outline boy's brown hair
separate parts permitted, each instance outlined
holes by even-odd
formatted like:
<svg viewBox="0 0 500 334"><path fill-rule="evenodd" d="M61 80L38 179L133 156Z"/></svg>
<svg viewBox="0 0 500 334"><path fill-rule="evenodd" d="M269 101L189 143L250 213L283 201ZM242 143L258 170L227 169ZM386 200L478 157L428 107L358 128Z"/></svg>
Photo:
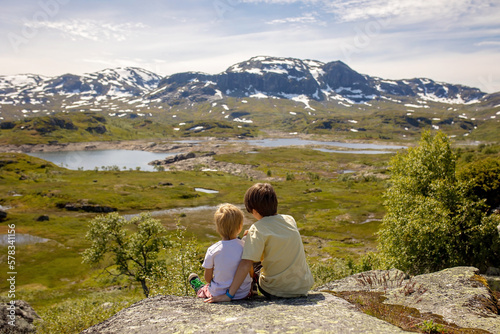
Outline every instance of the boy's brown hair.
<svg viewBox="0 0 500 334"><path fill-rule="evenodd" d="M241 210L235 206L231 204L226 203L218 206L218 207L214 215L214 218L217 232L220 234L222 238L229 240L238 234L243 224L243 214Z"/></svg>
<svg viewBox="0 0 500 334"><path fill-rule="evenodd" d="M254 209L263 217L277 215L277 209L278 205L277 196L273 188L270 184L266 183L258 183L250 187L245 194L244 200L246 209L251 214Z"/></svg>

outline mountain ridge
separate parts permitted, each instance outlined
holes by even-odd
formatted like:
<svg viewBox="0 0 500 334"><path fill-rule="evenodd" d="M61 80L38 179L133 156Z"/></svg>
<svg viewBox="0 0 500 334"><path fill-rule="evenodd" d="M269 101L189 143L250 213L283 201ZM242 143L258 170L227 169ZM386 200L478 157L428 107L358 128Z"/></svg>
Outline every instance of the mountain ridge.
<svg viewBox="0 0 500 334"><path fill-rule="evenodd" d="M431 104L440 105L444 108L462 108L471 104L487 102L494 107L497 100L494 94L486 94L477 88L440 82L425 78L391 80L359 73L341 61L322 62L316 60L285 57L256 56L230 66L225 71L215 74L192 71L175 73L167 76L161 76L153 72L137 67L120 67L79 75L69 73L53 77L31 74L0 76L0 121L40 115L49 115L59 112L89 111L101 113L111 117L147 117L185 110L205 110L218 103L227 111L226 99L235 99L244 103L265 99L291 101L287 108L301 106L310 116L320 104L323 111L341 109L370 108L375 101L393 104L396 109L412 113L416 108L425 109ZM290 114L296 114L295 108Z"/></svg>

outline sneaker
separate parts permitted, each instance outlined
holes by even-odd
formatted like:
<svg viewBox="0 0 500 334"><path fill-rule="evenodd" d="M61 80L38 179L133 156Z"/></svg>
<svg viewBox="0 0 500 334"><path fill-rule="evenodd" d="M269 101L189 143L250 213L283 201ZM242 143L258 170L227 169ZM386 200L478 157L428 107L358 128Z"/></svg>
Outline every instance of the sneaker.
<svg viewBox="0 0 500 334"><path fill-rule="evenodd" d="M191 273L188 278L188 282L189 282L191 286L195 291L196 292L204 286L203 282L200 280L198 275L194 273Z"/></svg>

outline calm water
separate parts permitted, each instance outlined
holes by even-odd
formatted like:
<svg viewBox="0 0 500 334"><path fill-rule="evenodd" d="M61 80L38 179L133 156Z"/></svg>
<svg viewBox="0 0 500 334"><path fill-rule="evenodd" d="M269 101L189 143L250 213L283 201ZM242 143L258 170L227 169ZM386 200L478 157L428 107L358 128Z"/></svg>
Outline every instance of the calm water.
<svg viewBox="0 0 500 334"><path fill-rule="evenodd" d="M374 154L386 154L395 153L391 151L370 150L336 150L320 148L316 148L313 150L330 153L336 153L355 154L369 154L367 155Z"/></svg>
<svg viewBox="0 0 500 334"><path fill-rule="evenodd" d="M28 244L43 243L49 241L49 239L39 237L28 234L15 234L15 245ZM0 247L6 246L11 244L8 244L9 239L9 235L7 234L1 234L0 237Z"/></svg>
<svg viewBox="0 0 500 334"><path fill-rule="evenodd" d="M266 147L298 146L309 145L318 145L340 147L345 148L365 150L386 150L391 149L395 150L408 148L406 146L388 145L375 144L365 143L357 143L335 142L321 141L309 140L305 140L297 138L282 138L278 139L249 140L241 141L236 142L246 142L251 145Z"/></svg>
<svg viewBox="0 0 500 334"><path fill-rule="evenodd" d="M94 170L96 167L100 169L104 166L118 166L120 170L127 169L134 169L139 168L143 171L154 171L154 167L148 164L149 162L177 154L178 153L157 153L134 150L97 150L95 151L78 151L56 152L43 152L29 153L29 155L43 159L52 162L57 165L70 169L76 170L81 167L84 170ZM395 150L407 148L405 146L385 145L361 143L328 142L288 138L286 139L241 140L233 140L232 142L248 143L250 145L265 147L304 146L312 145L347 148L352 149L347 151L323 149L316 149L326 152L333 152L351 154L383 154L392 152L386 150ZM192 140L190 141L178 141L176 142L203 144L203 141Z"/></svg>
<svg viewBox="0 0 500 334"><path fill-rule="evenodd" d="M156 160L164 159L165 157L175 155L175 153L157 153L134 150L98 150L94 151L78 151L56 152L43 152L29 153L29 155L49 161L59 166L74 170L81 168L85 170L94 170L96 167L100 169L104 166L118 166L121 170L126 169L133 169L140 168L141 171L154 171L153 166L147 164L150 162Z"/></svg>

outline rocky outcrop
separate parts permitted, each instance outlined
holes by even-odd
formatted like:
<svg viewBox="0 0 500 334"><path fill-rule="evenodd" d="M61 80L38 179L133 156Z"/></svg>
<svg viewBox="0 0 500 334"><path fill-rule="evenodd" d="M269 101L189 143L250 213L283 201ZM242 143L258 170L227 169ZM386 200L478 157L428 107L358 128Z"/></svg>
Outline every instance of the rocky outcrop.
<svg viewBox="0 0 500 334"><path fill-rule="evenodd" d="M183 154L178 154L174 156L165 158L166 159L161 160L157 160L147 163L150 165L166 165L181 161L198 157L204 157L211 156L215 155L215 152L202 153L198 153L190 152L189 153Z"/></svg>
<svg viewBox="0 0 500 334"><path fill-rule="evenodd" d="M383 295L384 304L399 305L409 310L418 310L422 314L432 314L457 328L475 328L474 333L500 333L500 318L498 311L497 301L490 291L484 278L478 275L478 269L470 267L457 267L430 274L422 275L411 278L399 270L381 271L371 271L350 276L344 279L332 282L310 292L307 297L300 298L268 300L260 296L251 300L235 301L229 303L209 304L198 298L171 296L158 296L142 300L105 321L86 330L81 333L146 333L150 334L170 332L229 333L302 333L307 332L330 333L405 333L402 329L377 318L362 312L358 306L336 295L342 292L364 292Z"/></svg>
<svg viewBox="0 0 500 334"><path fill-rule="evenodd" d="M162 160L156 160L149 163L147 164L152 165L164 165L173 163L184 160L191 159L196 157L195 153L191 152L190 153L184 154L179 154L172 156L174 157L169 157Z"/></svg>
<svg viewBox="0 0 500 334"><path fill-rule="evenodd" d="M303 298L285 299L270 301L263 298L258 298L248 301L235 301L230 303L212 304L204 303L202 299L189 297L159 296L143 300L122 311L105 321L82 332L87 334L108 333L132 334L141 333L155 334L166 333L256 333L315 332L324 333L328 332L345 333L405 333L401 329L376 318L367 315L357 310L355 306L342 299L327 293L314 292Z"/></svg>
<svg viewBox="0 0 500 334"><path fill-rule="evenodd" d="M344 292L349 291L367 291L384 293L385 304L400 305L416 309L422 313L430 313L442 316L444 321L465 328L475 328L485 330L492 333L500 333L500 318L497 300L492 293L484 277L480 276L478 268L470 267L456 267L433 273L421 275L410 278L402 272L398 270L383 271L379 270L366 272L350 276L344 279L329 283L315 290L320 291Z"/></svg>
<svg viewBox="0 0 500 334"><path fill-rule="evenodd" d="M41 318L27 302L18 299L14 304L7 302L0 303L0 333L7 334L26 334L35 332L35 328L33 324L34 320Z"/></svg>

